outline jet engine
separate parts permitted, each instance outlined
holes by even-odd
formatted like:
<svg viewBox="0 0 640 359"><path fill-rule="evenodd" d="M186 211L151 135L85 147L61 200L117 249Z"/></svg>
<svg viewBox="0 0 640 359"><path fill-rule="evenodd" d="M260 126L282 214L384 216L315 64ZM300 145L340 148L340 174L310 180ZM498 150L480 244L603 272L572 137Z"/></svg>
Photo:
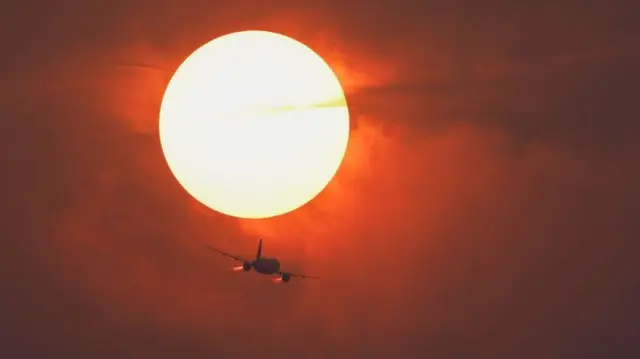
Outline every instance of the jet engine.
<svg viewBox="0 0 640 359"><path fill-rule="evenodd" d="M252 267L252 264L249 262L244 262L242 268L245 272L248 271L250 271Z"/></svg>
<svg viewBox="0 0 640 359"><path fill-rule="evenodd" d="M288 281L292 278L291 277L290 275L285 273L286 274L282 274L281 277L282 281L285 283L290 282Z"/></svg>

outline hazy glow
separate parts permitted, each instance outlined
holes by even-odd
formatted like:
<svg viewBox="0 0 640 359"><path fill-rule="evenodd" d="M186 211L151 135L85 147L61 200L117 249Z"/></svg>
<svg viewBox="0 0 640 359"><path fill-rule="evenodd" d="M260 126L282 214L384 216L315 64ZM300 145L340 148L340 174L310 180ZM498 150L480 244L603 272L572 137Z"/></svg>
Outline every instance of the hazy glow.
<svg viewBox="0 0 640 359"><path fill-rule="evenodd" d="M202 46L189 56L174 74L165 92L160 111L160 140L169 167L181 185L194 197L208 207L231 216L250 218L263 218L286 213L303 205L315 197L329 182L339 167L345 152L349 135L349 116L344 94L336 76L323 59L305 45L282 35L261 31L245 31L222 36Z"/></svg>

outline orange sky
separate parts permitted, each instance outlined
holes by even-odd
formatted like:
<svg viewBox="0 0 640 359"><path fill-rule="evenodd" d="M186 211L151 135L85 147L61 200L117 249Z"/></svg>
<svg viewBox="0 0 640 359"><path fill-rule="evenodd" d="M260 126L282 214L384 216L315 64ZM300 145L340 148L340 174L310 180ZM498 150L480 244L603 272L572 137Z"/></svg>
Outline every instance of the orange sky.
<svg viewBox="0 0 640 359"><path fill-rule="evenodd" d="M600 6L561 0L548 5L534 1L416 2L279 2L237 1L232 4L190 0L180 2L131 0L99 3L63 0L55 7L15 2L0 19L11 30L0 32L6 55L0 60L0 104L5 196L0 274L3 292L0 302L0 357L117 358L305 357L554 358L637 357L639 311L630 306L639 297L638 242L639 184L636 99L639 83L634 17L614 1ZM303 41L325 57L343 82L352 111L352 133L344 164L326 190L310 204L288 215L268 220L235 220L212 212L188 197L171 175L163 159L157 135L157 111L171 72L194 48L226 32L251 28L278 31ZM241 255L254 253L256 237L265 237L264 254L278 256L288 269L321 275L321 281L295 281L280 287L260 276L229 273L231 263L201 248L205 241Z"/></svg>

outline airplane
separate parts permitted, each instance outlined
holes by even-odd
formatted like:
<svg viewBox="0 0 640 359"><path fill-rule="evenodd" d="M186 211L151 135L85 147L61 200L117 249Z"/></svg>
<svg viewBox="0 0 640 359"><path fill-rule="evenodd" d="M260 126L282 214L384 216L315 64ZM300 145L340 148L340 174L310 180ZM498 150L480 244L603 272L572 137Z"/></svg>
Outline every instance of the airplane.
<svg viewBox="0 0 640 359"><path fill-rule="evenodd" d="M259 241L257 252L255 259L251 260L244 259L217 249L206 244L205 247L234 260L242 262L242 266L236 267L233 269L236 271L243 271L247 272L253 269L259 274L268 275L278 275L274 282L281 282L288 283L292 277L296 277L306 279L319 279L319 277L309 276L309 275L286 272L280 270L280 262L275 258L262 257L262 238Z"/></svg>

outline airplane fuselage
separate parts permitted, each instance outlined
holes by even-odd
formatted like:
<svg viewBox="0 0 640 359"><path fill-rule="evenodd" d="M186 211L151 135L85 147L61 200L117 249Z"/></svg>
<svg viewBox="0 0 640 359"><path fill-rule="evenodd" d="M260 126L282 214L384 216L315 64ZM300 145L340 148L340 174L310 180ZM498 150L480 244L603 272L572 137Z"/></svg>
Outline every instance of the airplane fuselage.
<svg viewBox="0 0 640 359"><path fill-rule="evenodd" d="M261 257L261 258L254 260L251 265L255 271L261 274L270 275L277 274L280 270L280 263L277 259L273 258L265 258Z"/></svg>

